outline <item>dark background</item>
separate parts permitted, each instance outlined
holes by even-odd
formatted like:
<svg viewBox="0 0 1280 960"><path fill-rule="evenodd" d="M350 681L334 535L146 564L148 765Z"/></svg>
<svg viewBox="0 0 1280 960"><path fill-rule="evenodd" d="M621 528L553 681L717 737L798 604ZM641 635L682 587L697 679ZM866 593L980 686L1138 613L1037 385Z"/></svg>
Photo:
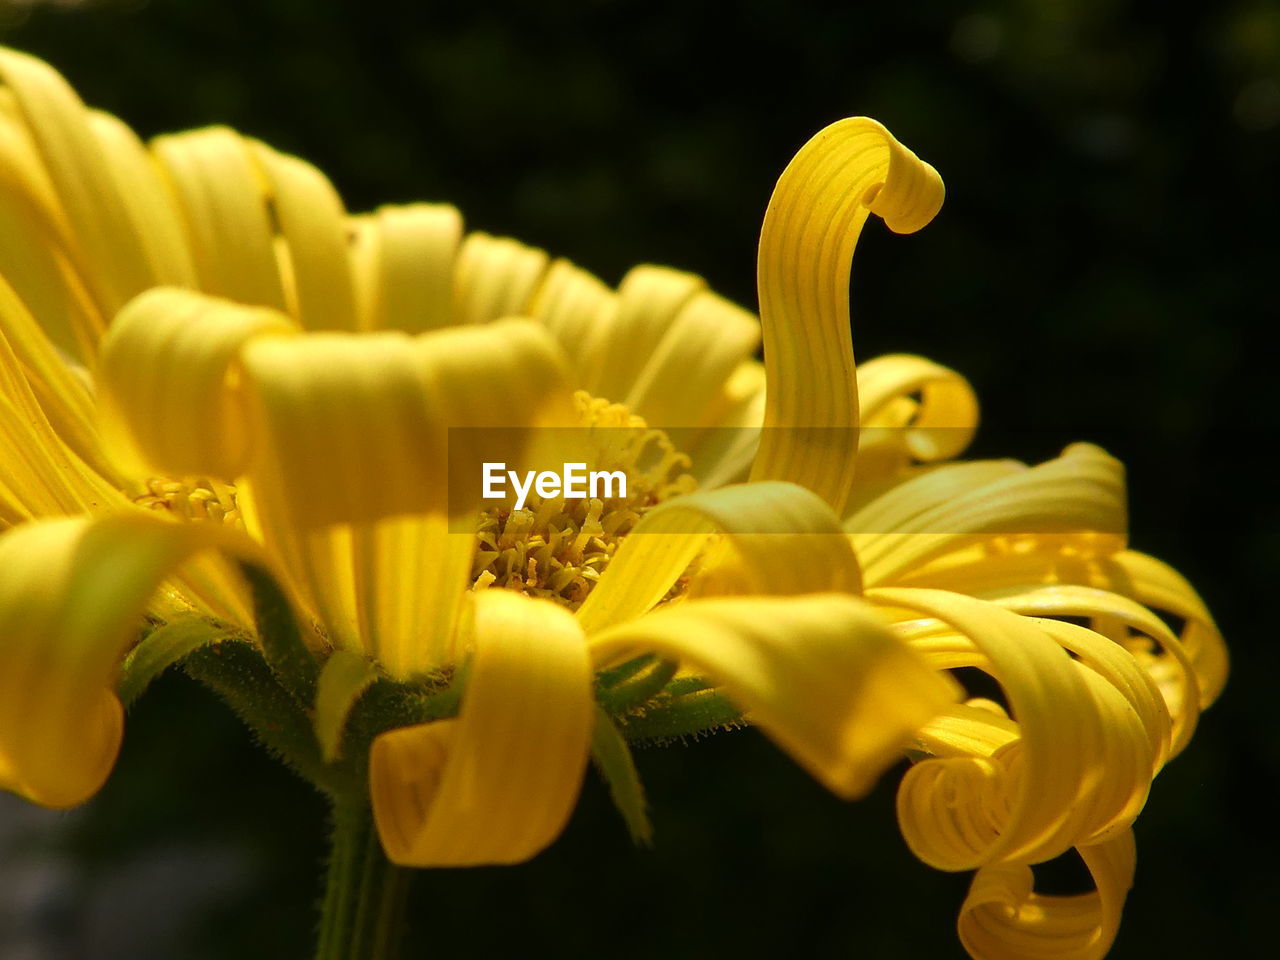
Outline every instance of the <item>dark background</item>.
<svg viewBox="0 0 1280 960"><path fill-rule="evenodd" d="M605 2L350 4L286 0L161 0L68 7L0 2L0 41L43 56L65 73L87 102L118 114L144 135L222 121L316 162L355 208L419 199L456 201L473 227L511 235L569 257L613 283L634 262L658 261L703 273L719 291L753 307L755 242L773 181L798 146L825 123L853 113L876 116L945 176L949 197L940 217L921 234L899 239L877 224L866 232L853 270L854 340L859 357L914 350L967 373L986 410L975 454L1042 459L1076 438L1102 441L1130 465L1134 544L1174 563L1203 591L1232 644L1234 677L1187 752L1160 776L1138 826L1139 873L1113 957L1252 957L1268 952L1279 890L1274 829L1280 749L1272 688L1280 666L1269 622L1280 527L1269 449L1276 443L1275 356L1262 337L1275 318L1277 171L1280 152L1280 5L1261 2L1212 3L1177 18L1163 4L1113 1L859 4ZM424 873L415 888L413 956L438 955L962 957L952 926L968 877L936 874L907 853L893 820L893 774L869 800L847 806L828 796L753 732L639 755L655 814L657 848L635 852L597 784L591 783L562 841L527 867ZM233 958L307 955L324 812L318 799L254 748L221 707L192 683L170 676L131 715L124 753L109 787L81 813L24 827L0 873L42 856L58 878L32 905L50 957Z"/></svg>

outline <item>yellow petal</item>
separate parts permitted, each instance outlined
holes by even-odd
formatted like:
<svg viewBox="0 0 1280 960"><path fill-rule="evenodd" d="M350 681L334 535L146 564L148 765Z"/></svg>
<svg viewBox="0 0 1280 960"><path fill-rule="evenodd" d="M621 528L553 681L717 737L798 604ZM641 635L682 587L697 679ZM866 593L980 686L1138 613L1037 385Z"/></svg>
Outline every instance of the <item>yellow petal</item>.
<svg viewBox="0 0 1280 960"><path fill-rule="evenodd" d="M397 329L412 333L449 325L453 322L453 290L455 263L462 234L462 218L456 208L443 204L416 204L408 206L380 208L371 219L372 230L365 240L370 246L370 297L368 329Z"/></svg>
<svg viewBox="0 0 1280 960"><path fill-rule="evenodd" d="M325 176L306 162L278 152L257 141L247 141L247 146L268 188L264 201L274 213L282 242L277 244L277 257L287 258L285 293L290 312L305 330L355 330L358 326L353 280L349 263L346 214L340 198Z"/></svg>
<svg viewBox="0 0 1280 960"><path fill-rule="evenodd" d="M26 524L0 536L0 785L47 807L70 807L85 801L101 786L114 762L121 741L122 709L114 691L120 661L138 629L144 609L158 586L188 555L215 542L220 528L163 522L135 512L94 520L75 518Z"/></svg>
<svg viewBox="0 0 1280 960"><path fill-rule="evenodd" d="M269 212L265 180L254 163L247 143L236 132L224 127L211 128L155 138L151 146L180 207L201 290L245 304L269 307L286 313L288 306L276 252L276 231Z"/></svg>
<svg viewBox="0 0 1280 960"><path fill-rule="evenodd" d="M745 582L742 591L778 595L834 591L857 592L861 581L856 559L831 510L817 496L796 485L764 481L675 498L647 513L623 542L605 574L579 610L578 617L588 634L641 615L661 599L714 533L724 534L737 557L736 566Z"/></svg>
<svg viewBox="0 0 1280 960"><path fill-rule="evenodd" d="M297 332L285 316L270 310L248 308L174 288L155 288L136 298L122 310L102 344L97 383L101 398L104 431L117 459L134 474L209 475L230 480L245 471L250 453L240 369L240 350L251 338Z"/></svg>
<svg viewBox="0 0 1280 960"><path fill-rule="evenodd" d="M1122 638L1126 646L1100 638L1110 649L1101 651L1112 659L1116 669L1127 674L1138 671L1142 681L1112 675L1114 684L1131 692L1133 705L1146 723L1158 731L1154 735L1160 742L1159 765L1185 748L1194 731L1200 708L1199 688L1197 678L1180 642L1160 619L1140 604L1113 592L1075 585L1044 585L988 593L984 597L1024 616L1089 618L1092 622L1102 618L1136 631L1159 644L1169 659L1176 679L1168 692L1163 691L1141 667L1151 662L1151 655L1143 649L1133 648L1128 636Z"/></svg>
<svg viewBox="0 0 1280 960"><path fill-rule="evenodd" d="M307 605L321 615L338 645L351 645L378 657L390 674L401 677L437 666L449 658L458 609L469 574L474 531L452 531L446 522L450 515L472 517L479 493L479 468L461 477L447 474L479 460L465 449L469 438L482 444L488 428L501 427L503 437L515 441L570 399L564 361L550 337L531 322L511 320L485 326L439 330L413 338L391 331L354 337L318 333L286 343L260 339L244 348L245 380L254 399L251 415L262 446L240 489L266 540Z"/></svg>
<svg viewBox="0 0 1280 960"><path fill-rule="evenodd" d="M738 367L754 353L760 341L759 323L753 315L709 291L702 291L690 299L674 318L640 370L623 402L634 413L644 418L648 424L662 428L700 425L708 408L723 385Z"/></svg>
<svg viewBox="0 0 1280 960"><path fill-rule="evenodd" d="M594 395L618 402L624 401L651 356L684 307L706 285L700 277L666 268L646 265L633 268L624 278L617 291L615 309L595 326L594 362L586 372L585 388Z"/></svg>
<svg viewBox="0 0 1280 960"><path fill-rule="evenodd" d="M1136 860L1133 832L1127 830L1103 844L1078 849L1094 880L1097 892L1074 896L1050 896L1034 893L1031 869L1020 864L981 868L975 876L961 911L958 928L962 942L975 960L1099 960L1107 954L1117 933L1124 901L1132 884Z"/></svg>
<svg viewBox="0 0 1280 960"><path fill-rule="evenodd" d="M476 434L483 428L525 428L540 422L550 405L568 405L567 369L552 340L532 322L513 320L478 329L445 329L413 338L391 331L356 337L319 333L293 340L261 338L243 349L247 383L256 401L253 414L259 425L262 449L252 472L257 487L269 481L287 501L292 520L302 526L361 521L402 514L441 512L453 505L461 513L473 504L449 501L446 488L450 430L455 431L455 456L469 429ZM469 489L479 498L479 469Z"/></svg>
<svg viewBox="0 0 1280 960"><path fill-rule="evenodd" d="M0 527L26 518L99 511L124 504L124 497L84 465L48 428L47 424L33 423L28 414L0 394Z"/></svg>
<svg viewBox="0 0 1280 960"><path fill-rule="evenodd" d="M967 381L957 373L919 356L889 354L858 365L857 378L861 420L859 433L857 483L847 509L853 513L915 462L936 462L957 456L967 447L978 425L978 407L976 396Z"/></svg>
<svg viewBox="0 0 1280 960"><path fill-rule="evenodd" d="M12 92L64 212L75 247L69 250L102 315L110 316L132 296L154 284L158 279L127 205L120 194L111 165L103 162L102 145L92 129L85 107L59 74L40 60L6 49L0 51L0 78Z"/></svg>
<svg viewBox="0 0 1280 960"><path fill-rule="evenodd" d="M541 321L556 338L568 356L580 383L586 384L589 372L598 362L598 348L603 345L597 338L597 329L607 323L615 307L615 294L595 276L563 259L557 259L552 263L529 308L529 315Z"/></svg>
<svg viewBox="0 0 1280 960"><path fill-rule="evenodd" d="M1003 687L1020 736L1010 741L991 740L991 753L949 751L948 756L920 761L906 774L899 789L898 814L903 836L916 856L939 869L956 870L1003 862L1036 862L1061 854L1072 845L1097 843L1131 823L1146 796L1159 751L1160 725L1145 726L1134 705L1151 706L1151 694L1138 670L1120 664L1125 652L1093 633L1071 624L1022 617L980 600L931 589L881 589L868 592L871 601L906 613L897 630L936 666L976 666L990 673ZM967 662L955 656L966 651L971 655Z"/></svg>
<svg viewBox="0 0 1280 960"><path fill-rule="evenodd" d="M34 515L51 515L104 509L120 499L114 488L67 446L46 416L44 408L30 386L27 359L58 361L40 350L40 346L49 347L24 307L0 277L0 441L0 522L12 522ZM21 354L11 347L10 335L26 350ZM95 447L85 425L81 438Z"/></svg>
<svg viewBox="0 0 1280 960"><path fill-rule="evenodd" d="M194 287L196 282L195 270L183 230L179 212L171 194L165 187L153 158L131 129L114 116L98 111L91 111L88 120L102 151L102 159L115 181L119 195L126 206L150 265L153 284Z"/></svg>
<svg viewBox="0 0 1280 960"><path fill-rule="evenodd" d="M370 785L376 825L386 853L393 862L416 867L519 863L537 854L560 834L576 801L588 754L593 721L592 674L581 631L571 613L552 603L499 590L475 595L473 651L458 719L389 731L375 739L370 759Z"/></svg>
<svg viewBox="0 0 1280 960"><path fill-rule="evenodd" d="M676 660L713 680L751 720L833 792L848 799L866 793L883 770L898 758L914 731L955 697L953 686L894 638L882 619L862 601L846 594L815 594L793 597L744 597L691 600L593 635L590 647L598 665L650 652Z"/></svg>
<svg viewBox="0 0 1280 960"><path fill-rule="evenodd" d="M1113 555L1102 567L1099 586L1122 593L1153 609L1171 614L1184 622L1180 637L1181 645L1197 676L1202 710L1212 704L1221 693L1229 670L1228 651L1211 614L1192 586L1174 569L1156 558L1134 551L1124 551Z"/></svg>
<svg viewBox="0 0 1280 960"><path fill-rule="evenodd" d="M785 479L813 489L841 514L851 487L859 421L857 386L850 335L848 294L850 265L856 241L870 211L882 217L893 232L911 233L929 223L942 204L943 185L935 170L895 140L883 126L868 118L853 118L837 122L814 135L782 173L766 213L759 248L758 281L765 361L769 380L764 433L751 479Z"/></svg>
<svg viewBox="0 0 1280 960"><path fill-rule="evenodd" d="M71 232L35 146L30 141L24 125L0 115L0 273L34 314L40 318L40 326L58 351L85 366L92 356L106 322L71 266ZM8 92L0 88L0 103Z"/></svg>
<svg viewBox="0 0 1280 960"><path fill-rule="evenodd" d="M714 489L730 483L742 482L747 478L758 449L761 423L764 415L766 379L763 364L749 359L739 366L720 387L715 397L704 412L704 429L679 437L680 447L692 458L691 472L702 490Z"/></svg>
<svg viewBox="0 0 1280 960"><path fill-rule="evenodd" d="M1107 534L1121 546L1127 525L1123 466L1099 448L1081 443L1067 448L1060 457L1028 469L1008 461L949 464L914 477L882 495L846 521L869 584L888 584L941 554L959 550L998 534L1043 536L1081 531Z"/></svg>
<svg viewBox="0 0 1280 960"><path fill-rule="evenodd" d="M454 280L454 322L465 324L483 324L503 317L525 315L546 270L549 259L544 251L524 245L510 238L494 237L482 232L474 232L466 237L457 256Z"/></svg>

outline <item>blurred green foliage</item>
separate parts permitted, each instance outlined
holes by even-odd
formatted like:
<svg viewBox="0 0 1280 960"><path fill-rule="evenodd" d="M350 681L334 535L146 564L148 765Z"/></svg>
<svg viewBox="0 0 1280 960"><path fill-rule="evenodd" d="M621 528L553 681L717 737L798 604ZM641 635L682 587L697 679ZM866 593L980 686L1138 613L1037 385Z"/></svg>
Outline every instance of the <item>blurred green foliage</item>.
<svg viewBox="0 0 1280 960"><path fill-rule="evenodd" d="M180 0L35 4L0 0L0 40L44 57L62 70L88 102L119 114L143 134L224 122L318 163L355 209L422 198L457 202L473 227L510 234L571 258L613 282L634 262L657 261L700 272L729 297L754 305L754 243L773 180L806 137L841 115L872 114L944 174L950 197L938 221L909 239L870 229L858 253L853 284L855 348L860 356L916 350L970 375L987 410L975 454L1044 458L1076 438L1101 441L1130 464L1134 543L1178 565L1201 589L1225 628L1237 667L1224 701L1207 715L1191 749L1160 777L1139 827L1139 872L1114 957L1253 956L1268 941L1279 885L1271 814L1280 795L1280 749L1271 688L1280 663L1265 615L1280 537L1274 475L1276 353L1263 335L1276 320L1276 173L1280 163L1280 4L1248 0L1173 9L1154 0L993 0L973 3L805 4L766 0L726 3L545 0L538 4ZM850 807L828 796L753 732L639 755L654 810L657 848L635 852L599 786L591 784L564 839L526 867L426 873L415 891L415 957L432 945L441 955L962 957L951 926L967 882L916 864L895 832L891 775L871 799ZM142 851L201 842L241 849L256 867L241 892L189 926L173 957L303 956L308 946L323 814L318 799L259 754L210 696L180 678L166 678L132 715L120 769L74 831L79 854L97 884Z"/></svg>

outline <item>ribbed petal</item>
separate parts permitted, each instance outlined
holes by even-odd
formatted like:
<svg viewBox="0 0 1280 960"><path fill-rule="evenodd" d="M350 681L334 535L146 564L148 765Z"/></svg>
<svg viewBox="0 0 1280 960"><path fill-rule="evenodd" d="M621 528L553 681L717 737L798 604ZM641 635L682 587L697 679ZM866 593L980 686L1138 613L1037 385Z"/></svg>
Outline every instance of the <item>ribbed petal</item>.
<svg viewBox="0 0 1280 960"><path fill-rule="evenodd" d="M643 265L629 271L618 288L614 311L595 329L594 362L585 373L584 387L594 395L621 403L628 395L648 360L682 309L706 285L700 277L663 267Z"/></svg>
<svg viewBox="0 0 1280 960"><path fill-rule="evenodd" d="M30 387L28 358L55 360L40 351L50 347L26 310L0 276L0 525L29 517L102 510L122 499L112 486L70 449L46 416L44 407ZM20 353L10 345L15 341L25 349Z"/></svg>
<svg viewBox="0 0 1280 960"><path fill-rule="evenodd" d="M702 424L707 409L731 374L754 353L760 341L759 323L752 314L709 291L702 291L690 299L673 319L632 383L624 403L633 412L659 428L698 426Z"/></svg>
<svg viewBox="0 0 1280 960"><path fill-rule="evenodd" d="M247 146L267 190L264 200L274 215L279 234L275 253L283 277L289 312L305 330L356 330L358 322L352 274L349 263L346 213L341 200L327 178L314 167L297 158L282 154L259 142L247 140Z"/></svg>
<svg viewBox="0 0 1280 960"><path fill-rule="evenodd" d="M1170 614L1183 622L1180 638L1181 644L1197 676L1202 710L1212 704L1221 693L1229 670L1228 650L1210 612L1189 582L1175 570L1156 558L1134 551L1127 550L1113 555L1108 563L1101 564L1099 581L1094 584L1124 594L1153 609Z"/></svg>
<svg viewBox="0 0 1280 960"><path fill-rule="evenodd" d="M474 536L448 527L449 511L461 516L477 505L459 494L460 489L479 493L478 477L448 477L445 470L451 455L459 462L472 462L461 447L474 434L460 428L513 428L512 438L569 402L564 363L552 340L531 322L509 321L484 327L440 330L413 338L393 332L355 337L312 335L293 342L255 341L245 349L246 380L255 398L251 416L263 446L246 482L250 503L267 542L296 577L300 591L342 645L355 645L378 658L389 672L399 677L443 663L450 656L453 627L469 573Z"/></svg>
<svg viewBox="0 0 1280 960"><path fill-rule="evenodd" d="M584 637L572 614L553 603L500 590L475 595L472 653L459 718L390 731L376 738L370 758L370 784L376 824L386 853L395 863L420 867L518 863L536 855L559 835L575 804L588 754L593 721L592 678Z"/></svg>
<svg viewBox="0 0 1280 960"><path fill-rule="evenodd" d="M659 602L714 534L724 534L731 551L733 578L741 589L720 592L752 592L779 595L832 591L857 592L861 581L856 559L830 508L816 495L791 483L763 482L678 497L646 514L624 541L601 580L578 611L578 618L588 633L638 617Z"/></svg>
<svg viewBox="0 0 1280 960"><path fill-rule="evenodd" d="M833 792L848 799L864 794L886 767L899 758L913 731L955 699L955 687L893 636L883 619L860 599L844 594L812 594L793 597L746 597L691 600L601 632L590 639L596 663L607 663L645 653L658 653L709 677L759 727Z"/></svg>
<svg viewBox="0 0 1280 960"><path fill-rule="evenodd" d="M763 364L753 360L746 360L729 376L703 414L705 429L688 438L680 437L681 448L692 458L691 472L698 481L699 489L707 490L746 480L758 449L761 425L764 416L766 378Z"/></svg>
<svg viewBox="0 0 1280 960"><path fill-rule="evenodd" d="M47 177L57 195L60 209L69 230L68 252L92 296L101 316L109 317L132 296L164 279L149 257L128 203L121 195L109 153L104 163L103 145L90 124L89 113L64 79L44 62L6 48L0 51L0 80L12 91Z"/></svg>
<svg viewBox="0 0 1280 960"><path fill-rule="evenodd" d="M366 273L357 283L364 290L363 329L395 329L413 333L453 324L453 290L455 265L462 234L462 219L457 209L447 204L416 204L402 207L383 206L372 216L360 218L359 239L353 253L354 269Z"/></svg>
<svg viewBox="0 0 1280 960"><path fill-rule="evenodd" d="M130 128L114 116L96 110L88 112L88 121L102 152L101 159L111 175L151 267L153 284L195 287L196 273L183 230L180 213L161 177L159 168L146 148Z"/></svg>
<svg viewBox="0 0 1280 960"><path fill-rule="evenodd" d="M978 425L978 403L972 388L961 375L922 357L907 355L886 355L858 365L857 377L860 411L857 480L846 510L851 514L896 481L901 480L912 464L942 461L959 455L968 445Z"/></svg>
<svg viewBox="0 0 1280 960"><path fill-rule="evenodd" d="M210 128L155 138L151 149L176 197L202 291L236 301L288 312L288 303L276 253L276 230L267 201L267 184L252 155L248 142L227 127Z"/></svg>
<svg viewBox="0 0 1280 960"><path fill-rule="evenodd" d="M26 524L0 536L0 785L47 807L71 807L88 799L102 785L118 753L122 730L122 708L113 690L120 661L136 634L145 607L162 580L195 551L229 541L230 533L217 527L164 522L135 512L94 520L75 518Z"/></svg>
<svg viewBox="0 0 1280 960"><path fill-rule="evenodd" d="M850 265L857 239L869 213L877 213L895 233L912 233L927 224L942 205L943 185L935 170L896 141L877 121L854 117L826 127L803 146L779 179L765 217L759 246L758 281L765 361L769 379L764 433L751 478L786 480L811 488L842 514L851 489L859 419L857 388L850 335L848 294Z"/></svg>
<svg viewBox="0 0 1280 960"><path fill-rule="evenodd" d="M963 906L958 925L961 940L974 960L1101 960L1111 948L1119 926L1123 904L1132 884L1136 860L1133 832L1126 830L1105 843L1079 848L1079 853L1094 878L1097 892L1074 896L1048 896L1034 893L1031 869L1020 864L983 868L977 872Z"/></svg>
<svg viewBox="0 0 1280 960"><path fill-rule="evenodd" d="M529 315L541 321L560 343L573 366L577 382L586 384L588 371L598 364L599 348L603 345L597 335L600 328L609 322L615 307L614 293L599 278L563 259L557 259L551 265L529 308Z"/></svg>
<svg viewBox="0 0 1280 960"><path fill-rule="evenodd" d="M500 318L526 314L549 263L549 258L544 251L530 247L510 238L494 237L482 232L473 232L463 242L455 260L453 322L463 324L484 324Z"/></svg>
<svg viewBox="0 0 1280 960"><path fill-rule="evenodd" d="M10 116L0 109L0 240L0 274L9 282L32 313L39 317L42 329L60 352L86 366L106 325L99 309L79 280L70 262L71 234L55 192L16 105L12 105L16 116ZM0 105L4 105L6 91L0 89Z"/></svg>
<svg viewBox="0 0 1280 960"><path fill-rule="evenodd" d="M155 288L136 298L122 310L102 344L98 380L106 435L117 459L137 477L159 473L179 476L206 475L229 479L244 473L250 454L240 359L241 348L254 337L289 335L297 330L286 317L272 310L252 309L175 288Z"/></svg>
<svg viewBox="0 0 1280 960"><path fill-rule="evenodd" d="M1123 545L1127 522L1123 466L1098 447L1075 443L1056 459L1028 468L1011 461L985 461L945 465L926 472L891 489L849 518L844 527L851 533L868 585L895 583L937 556L960 550L998 535L1049 536L1080 531L1109 536L1113 550Z"/></svg>
<svg viewBox="0 0 1280 960"><path fill-rule="evenodd" d="M990 603L941 591L914 589L870 590L868 598L899 618L898 631L936 667L975 666L989 673L1002 685L1016 726L1016 739L993 738L987 724L971 715L977 729L967 745L955 739L923 743L936 757L918 762L903 779L898 798L899 821L908 846L926 863L947 870L970 869L987 864L1038 862L1061 854L1072 845L1097 843L1129 825L1144 802L1168 728L1153 712L1161 708L1148 680L1122 649L1089 630L1067 623L1023 617Z"/></svg>

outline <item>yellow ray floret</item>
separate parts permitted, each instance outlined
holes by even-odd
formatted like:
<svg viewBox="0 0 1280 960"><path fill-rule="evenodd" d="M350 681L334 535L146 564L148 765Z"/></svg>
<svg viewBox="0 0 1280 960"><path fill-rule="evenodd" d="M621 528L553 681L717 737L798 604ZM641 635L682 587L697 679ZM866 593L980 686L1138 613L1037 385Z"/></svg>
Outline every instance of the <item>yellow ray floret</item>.
<svg viewBox="0 0 1280 960"><path fill-rule="evenodd" d="M936 171L899 143L880 123L864 118L853 118L828 126L805 145L782 173L766 213L760 239L758 281L766 367L769 381L761 443L751 474L752 479L784 479L810 487L841 513L851 491L859 421L857 386L849 327L848 282L853 251L868 214L874 212L896 233L912 233L927 224L942 206L943 184Z"/></svg>
<svg viewBox="0 0 1280 960"><path fill-rule="evenodd" d="M0 785L48 807L71 807L83 802L100 788L113 764L121 742L123 711L114 689L121 659L135 638L145 608L162 581L195 552L212 546L232 544L223 528L169 523L141 514L127 514L94 521L78 518L28 523L0 537ZM236 550L254 557L253 545L236 540Z"/></svg>

